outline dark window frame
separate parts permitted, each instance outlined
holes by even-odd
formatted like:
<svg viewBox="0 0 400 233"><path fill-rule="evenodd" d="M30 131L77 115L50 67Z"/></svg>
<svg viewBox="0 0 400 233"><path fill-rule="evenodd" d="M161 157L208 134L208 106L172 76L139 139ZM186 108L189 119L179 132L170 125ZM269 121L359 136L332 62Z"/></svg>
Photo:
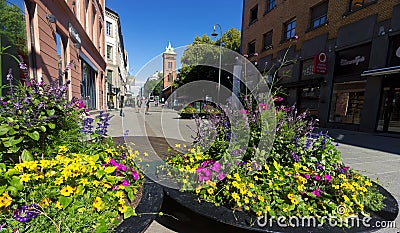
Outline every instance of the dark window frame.
<svg viewBox="0 0 400 233"><path fill-rule="evenodd" d="M328 21L327 22L328 7L329 1L324 1L314 6L310 9L311 13L310 20L310 25L309 30L312 30L320 27L326 25ZM315 11L322 11L325 10L324 12L319 14ZM317 25L314 23L318 22L318 24Z"/></svg>
<svg viewBox="0 0 400 233"><path fill-rule="evenodd" d="M284 23L283 41L286 41L291 39L295 37L296 35L296 29L297 23L296 18L292 18L292 19ZM288 34L290 31L290 36L288 36ZM289 30L289 25L291 25L290 29ZM294 26L293 28L293 24L294 22Z"/></svg>
<svg viewBox="0 0 400 233"><path fill-rule="evenodd" d="M258 22L258 4L256 5L252 8L250 10L249 25L255 23L257 20ZM255 10L255 14L254 13ZM255 17L253 16L255 15Z"/></svg>
<svg viewBox="0 0 400 233"><path fill-rule="evenodd" d="M111 45L106 45L107 51L106 50L107 54L106 53L107 60L108 60L112 61L113 59L113 46ZM110 47L110 51L109 49Z"/></svg>
<svg viewBox="0 0 400 233"><path fill-rule="evenodd" d="M112 22L106 21L106 35L110 36L111 38L113 36L112 29Z"/></svg>
<svg viewBox="0 0 400 233"><path fill-rule="evenodd" d="M263 34L263 49L262 49L263 51L267 50L272 49L273 45L273 30L271 30ZM270 43L266 44L267 40L266 41L268 35L270 35ZM268 40L269 42L269 37Z"/></svg>
<svg viewBox="0 0 400 233"><path fill-rule="evenodd" d="M266 0L266 7L265 14L271 11L276 8L277 4L276 6L276 0Z"/></svg>
<svg viewBox="0 0 400 233"><path fill-rule="evenodd" d="M350 0L349 2L349 6L348 13L354 12L367 7L377 2L377 0ZM354 7L353 4L355 2L361 5Z"/></svg>
<svg viewBox="0 0 400 233"><path fill-rule="evenodd" d="M252 40L254 41L249 42L247 46L247 53L249 57L254 55L256 52L256 40ZM255 49L250 49L250 48L254 48Z"/></svg>

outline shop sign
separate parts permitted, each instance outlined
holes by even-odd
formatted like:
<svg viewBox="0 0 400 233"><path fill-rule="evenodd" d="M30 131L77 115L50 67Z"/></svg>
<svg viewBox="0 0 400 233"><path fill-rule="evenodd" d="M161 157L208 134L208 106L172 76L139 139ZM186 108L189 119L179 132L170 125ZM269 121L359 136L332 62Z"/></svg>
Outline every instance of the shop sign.
<svg viewBox="0 0 400 233"><path fill-rule="evenodd" d="M314 73L317 74L323 74L321 75L327 74L328 70L328 58L326 54L322 52L318 54L314 57Z"/></svg>
<svg viewBox="0 0 400 233"><path fill-rule="evenodd" d="M71 37L71 39L75 44L79 44L80 46L81 42L81 39L78 33L74 27L73 27L71 23L69 23L69 33Z"/></svg>
<svg viewBox="0 0 400 233"><path fill-rule="evenodd" d="M342 75L361 74L363 71L368 70L369 64L370 55L371 47L371 43L367 44L340 51L336 55L336 60L335 75Z"/></svg>
<svg viewBox="0 0 400 233"><path fill-rule="evenodd" d="M309 79L313 78L315 74L314 71L314 59L312 58L313 59L309 59L302 62L302 79Z"/></svg>

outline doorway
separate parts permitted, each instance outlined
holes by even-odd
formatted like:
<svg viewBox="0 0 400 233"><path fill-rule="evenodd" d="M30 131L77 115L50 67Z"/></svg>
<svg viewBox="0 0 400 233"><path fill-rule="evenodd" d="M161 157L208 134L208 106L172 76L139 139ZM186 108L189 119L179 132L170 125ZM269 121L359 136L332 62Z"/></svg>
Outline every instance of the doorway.
<svg viewBox="0 0 400 233"><path fill-rule="evenodd" d="M383 132L393 132L400 133L400 80L399 82L400 75L396 74L398 75L390 76L384 80L380 111L378 126L377 130Z"/></svg>

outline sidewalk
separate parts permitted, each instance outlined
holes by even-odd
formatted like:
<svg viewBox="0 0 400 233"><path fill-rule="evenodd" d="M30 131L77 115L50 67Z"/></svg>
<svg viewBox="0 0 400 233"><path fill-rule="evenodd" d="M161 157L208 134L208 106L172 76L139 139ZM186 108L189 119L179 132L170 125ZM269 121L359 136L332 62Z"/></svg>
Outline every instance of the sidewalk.
<svg viewBox="0 0 400 233"><path fill-rule="evenodd" d="M400 204L400 136L387 134L374 134L335 129L320 129L323 131L328 131L329 135L335 139L339 144L339 149L342 153L345 164L376 180L394 196ZM193 120L180 120L178 114L171 110L163 111L162 121L158 122L162 111L160 107L157 108L150 106L150 115L144 115L144 112L136 113L136 109L132 108L124 108L125 117L120 117L118 112L110 112L115 115L110 119L110 127L109 134L112 136L122 136L125 130L129 130L129 136L143 136L147 135L157 137L163 136L185 141L192 140L187 136L190 132L186 125L194 126ZM156 219L145 233L160 233L183 232L178 225L172 227L175 231L161 225L165 221ZM385 233L396 233L400 232L400 217L398 216L396 220L396 229L382 229L377 232Z"/></svg>

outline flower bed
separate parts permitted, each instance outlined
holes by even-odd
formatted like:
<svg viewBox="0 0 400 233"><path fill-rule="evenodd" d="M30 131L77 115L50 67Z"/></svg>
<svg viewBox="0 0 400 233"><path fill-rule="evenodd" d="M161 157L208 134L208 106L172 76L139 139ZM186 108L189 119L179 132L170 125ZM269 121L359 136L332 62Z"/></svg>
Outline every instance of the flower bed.
<svg viewBox="0 0 400 233"><path fill-rule="evenodd" d="M21 81L13 79L11 69L7 77L8 85L3 87L9 94L1 98L0 115L0 202L0 232L108 232L114 230L124 220L136 215L135 208L139 200L135 197L139 195L145 178L135 163L138 152L123 144L116 144L106 135L110 115L102 112L96 117L90 116L82 100L73 99L69 102L65 98L69 82L64 85L51 85L29 79L27 67L20 60L20 67L25 78ZM69 64L65 72L70 68Z"/></svg>
<svg viewBox="0 0 400 233"><path fill-rule="evenodd" d="M314 217L319 222L323 222L329 219L345 219L352 216L365 215L384 209L384 196L378 190L378 186L369 178L360 174L343 163L336 143L325 133L316 131L315 126L317 122L308 120L305 113L300 114L293 108L277 107L275 113L277 120L274 143L267 157L267 151L257 146L261 141L261 125L264 117L269 116L264 103L255 108L250 104L247 110L241 110L238 114L244 115L246 120L244 125L250 129L250 140L247 148L228 149L232 134L223 116L219 121L213 120L214 124L211 128L219 129L219 134L210 148L202 153L200 148L190 149L183 155L179 154L167 160L168 164L174 168L174 175L184 190L191 190L200 199L211 203L216 206L223 206L233 211L247 212L256 218L267 215L276 219L283 217L288 221L292 216ZM200 136L199 141L208 141L207 137ZM244 154L243 158L235 159L240 152ZM228 167L233 171L228 174L224 172ZM195 177L195 182L190 182ZM254 160L261 157L261 160Z"/></svg>

